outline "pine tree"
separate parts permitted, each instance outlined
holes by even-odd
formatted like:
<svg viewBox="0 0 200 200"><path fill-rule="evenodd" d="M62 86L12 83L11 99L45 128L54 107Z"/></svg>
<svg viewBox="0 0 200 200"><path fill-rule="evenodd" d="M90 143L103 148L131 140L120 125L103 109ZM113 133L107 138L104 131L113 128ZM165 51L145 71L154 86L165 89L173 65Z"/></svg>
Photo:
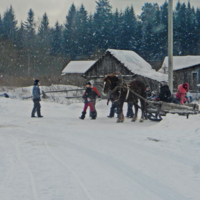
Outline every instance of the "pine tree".
<svg viewBox="0 0 200 200"><path fill-rule="evenodd" d="M126 8L124 14L123 14L122 31L121 37L122 43L122 49L135 50L135 45L134 47L136 40L135 36L136 32L137 20L132 6Z"/></svg>
<svg viewBox="0 0 200 200"><path fill-rule="evenodd" d="M35 35L35 25L36 27L34 20L34 13L32 9L30 9L28 13L27 21L25 23L25 28L27 32L30 36L30 37Z"/></svg>
<svg viewBox="0 0 200 200"><path fill-rule="evenodd" d="M51 54L55 56L63 54L62 53L62 44L63 40L62 35L62 26L60 26L58 20L55 25L55 28L53 30L53 37L51 45Z"/></svg>
<svg viewBox="0 0 200 200"><path fill-rule="evenodd" d="M163 45L163 44L162 40L165 38L163 32L164 32L163 28L165 27L160 25L161 21L159 8L158 4L156 4L146 3L143 7L142 9L143 11L140 16L140 18L142 21L142 45L140 49L140 50L142 57L143 57L149 60L153 60L153 59L158 57L157 52L158 54L159 45ZM161 36L162 39L161 39L157 36ZM159 53L162 54L162 52Z"/></svg>
<svg viewBox="0 0 200 200"><path fill-rule="evenodd" d="M195 24L196 26L195 22L196 24L195 17L195 13L193 7L192 9L189 1L188 4L188 5L186 9L186 24L185 37L185 41L187 44L186 48L185 55L193 54L194 55L196 53L197 49L196 42L196 38L195 34L196 30L194 29L196 29Z"/></svg>
<svg viewBox="0 0 200 200"><path fill-rule="evenodd" d="M25 34L24 25L21 21L21 25L17 32L17 37L16 44L18 49L20 50L24 48L24 42Z"/></svg>
<svg viewBox="0 0 200 200"><path fill-rule="evenodd" d="M89 15L88 19L87 28L87 39L88 37L87 42L87 51L89 56L93 54L91 53L94 52L95 46L95 41L94 43L95 39L94 28L93 22L94 24L93 19L93 15L91 15L93 14Z"/></svg>
<svg viewBox="0 0 200 200"><path fill-rule="evenodd" d="M3 21L2 19L3 29L3 36L5 39L9 39L13 41L14 42L15 42L17 29L17 20L15 20L15 16L14 11L11 5L10 7L4 14Z"/></svg>
<svg viewBox="0 0 200 200"><path fill-rule="evenodd" d="M115 12L112 16L112 19L110 32L109 35L110 35L109 42L109 48L118 49L120 49L122 45L123 42L121 38L122 34L123 27L122 26L123 22L121 21L123 21L122 16L123 14L118 12L118 10L117 8Z"/></svg>
<svg viewBox="0 0 200 200"><path fill-rule="evenodd" d="M80 11L77 11L76 21L77 27L77 32L78 48L78 52L76 52L80 55L88 55L88 51L87 47L88 41L89 39L87 34L88 30L87 31L88 25L88 17L87 12L84 7L83 4L82 4L79 10Z"/></svg>
<svg viewBox="0 0 200 200"><path fill-rule="evenodd" d="M76 55L77 55L78 47L77 27L76 20L77 15L76 8L74 4L72 4L68 13L68 16L66 16L66 21L64 33L64 53L67 55L71 56L72 59L75 59Z"/></svg>
<svg viewBox="0 0 200 200"><path fill-rule="evenodd" d="M186 6L184 2L183 4L181 4L179 9L176 12L176 16L174 21L175 35L174 34L175 42L178 44L174 47L179 51L177 52L175 52L179 55L185 55L187 50L187 44L185 43L187 27L186 22Z"/></svg>
<svg viewBox="0 0 200 200"><path fill-rule="evenodd" d="M30 9L28 13L27 22L26 20L24 24L25 36L25 45L27 53L26 54L28 55L26 55L28 70L28 75L31 75L35 69L35 59L36 55L35 55L37 51L36 50L36 43L35 26L34 17L34 13L32 9Z"/></svg>
<svg viewBox="0 0 200 200"><path fill-rule="evenodd" d="M111 27L112 17L111 8L112 8L109 2L109 0L100 0L96 1L96 12L94 13L94 17L95 41L95 45L99 47L101 49L106 49L109 45L109 36Z"/></svg>
<svg viewBox="0 0 200 200"><path fill-rule="evenodd" d="M0 38L4 37L3 36L3 24L2 19L0 14Z"/></svg>
<svg viewBox="0 0 200 200"><path fill-rule="evenodd" d="M49 26L49 20L47 15L46 12L43 16L41 23L38 29L38 40L40 41L38 41L40 49L46 53L50 52L51 42L51 34Z"/></svg>
<svg viewBox="0 0 200 200"><path fill-rule="evenodd" d="M41 23L38 30L38 35L42 36L42 37L47 34L48 34L49 28L49 20L47 15L46 12L43 16Z"/></svg>
<svg viewBox="0 0 200 200"><path fill-rule="evenodd" d="M161 22L160 31L160 53L161 59L164 59L165 56L167 56L168 48L168 4L165 0L165 3L160 7L161 19L160 17Z"/></svg>
<svg viewBox="0 0 200 200"><path fill-rule="evenodd" d="M28 13L27 21L25 21L24 26L24 28L26 32L26 43L28 48L29 48L33 45L35 44L35 25L36 27L34 20L34 13L31 8Z"/></svg>
<svg viewBox="0 0 200 200"><path fill-rule="evenodd" d="M197 49L196 55L200 55L200 9L198 8L197 7L196 14L196 33L195 31L196 35L195 33L196 37Z"/></svg>

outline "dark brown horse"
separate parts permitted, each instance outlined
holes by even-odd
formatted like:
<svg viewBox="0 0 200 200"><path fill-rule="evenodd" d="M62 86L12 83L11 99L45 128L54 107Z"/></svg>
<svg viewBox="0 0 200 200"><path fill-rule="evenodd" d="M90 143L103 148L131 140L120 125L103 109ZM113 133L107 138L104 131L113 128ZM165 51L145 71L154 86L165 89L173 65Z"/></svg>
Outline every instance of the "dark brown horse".
<svg viewBox="0 0 200 200"><path fill-rule="evenodd" d="M117 103L118 107L118 118L117 122L124 122L123 107L124 102L132 102L134 106L135 110L135 114L132 120L134 123L137 119L138 112L138 108L141 108L142 113L141 117L140 122L144 122L146 108L146 104L144 100L146 97L146 88L144 83L138 80L131 81L128 85L123 83L123 79L120 73L120 78L117 77L115 73L113 74L107 75L103 80L104 83L103 88L103 92L104 94L108 94L110 92L115 102ZM140 100L140 102L141 106L138 105L138 100Z"/></svg>

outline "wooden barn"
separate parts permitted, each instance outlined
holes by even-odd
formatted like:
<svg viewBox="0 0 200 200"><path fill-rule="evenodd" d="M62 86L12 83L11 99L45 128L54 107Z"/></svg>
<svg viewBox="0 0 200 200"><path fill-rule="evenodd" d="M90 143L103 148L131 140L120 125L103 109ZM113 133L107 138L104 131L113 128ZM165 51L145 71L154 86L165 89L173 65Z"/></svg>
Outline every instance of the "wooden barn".
<svg viewBox="0 0 200 200"><path fill-rule="evenodd" d="M122 74L125 81L126 82L136 79L140 80L151 87L151 90L158 90L159 88L159 83L162 82L167 82L167 77L165 74L159 73L154 70L149 63L146 62L146 61L133 51L127 50L122 50L108 49L103 56L98 59L83 75L87 80L89 80L93 79L97 85L94 86L98 86L98 83L102 83L102 80L105 75L110 74L111 74L117 71L121 73Z"/></svg>
<svg viewBox="0 0 200 200"><path fill-rule="evenodd" d="M174 79L173 82L174 90L177 90L178 85L186 82L189 84L190 90L195 91L196 91L197 87L196 87L200 82L200 56L173 56L173 75ZM165 57L161 69L158 71L167 74L168 72L168 57Z"/></svg>

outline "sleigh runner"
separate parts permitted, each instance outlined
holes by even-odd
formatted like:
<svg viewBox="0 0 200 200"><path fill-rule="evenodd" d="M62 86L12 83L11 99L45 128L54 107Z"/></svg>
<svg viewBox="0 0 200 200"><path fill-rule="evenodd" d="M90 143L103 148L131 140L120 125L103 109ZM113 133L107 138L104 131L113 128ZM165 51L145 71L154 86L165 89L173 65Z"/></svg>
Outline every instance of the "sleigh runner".
<svg viewBox="0 0 200 200"><path fill-rule="evenodd" d="M197 104L189 104L181 105L173 103L170 103L158 101L154 101L146 100L147 106L147 118L153 121L160 121L162 120L162 116L166 116L167 113L176 114L182 115L187 117L188 119L190 114L194 115L199 113L199 105Z"/></svg>

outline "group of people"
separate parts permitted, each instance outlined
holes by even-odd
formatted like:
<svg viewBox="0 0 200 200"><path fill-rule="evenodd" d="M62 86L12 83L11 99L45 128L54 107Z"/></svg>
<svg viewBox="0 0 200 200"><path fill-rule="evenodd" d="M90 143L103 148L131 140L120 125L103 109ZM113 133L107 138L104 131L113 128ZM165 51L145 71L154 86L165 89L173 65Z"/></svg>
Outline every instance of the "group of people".
<svg viewBox="0 0 200 200"><path fill-rule="evenodd" d="M162 101L170 103L182 104L182 105L187 102L190 103L193 101L194 101L194 99L189 91L189 84L187 83L183 83L185 84L180 84L178 87L177 94L176 92L175 97L172 95L168 85L162 85L160 88L160 92L158 95L156 91L151 91L149 85L146 85L146 96L147 100L151 100ZM127 110L126 117L128 118L132 118L134 115L133 108L133 103L129 102L127 104ZM107 117L111 118L114 117L115 112L117 115L117 102L112 102L112 105L110 109L110 113ZM109 100L113 101L111 97L108 101L109 103ZM108 106L108 103L107 104Z"/></svg>
<svg viewBox="0 0 200 200"><path fill-rule="evenodd" d="M180 104L182 105L187 102L188 103L190 103L195 100L194 99L189 91L189 84L187 83L182 84L178 85L178 88L176 93L175 96L172 95L168 85L164 85L160 87L160 93L158 94L157 95L155 91L152 92L150 96L147 96L147 99L152 99L158 101L164 101L164 102Z"/></svg>
<svg viewBox="0 0 200 200"><path fill-rule="evenodd" d="M90 83L92 82L87 82L86 85L86 89L83 95L84 103L84 108L81 116L80 119L84 119L86 114L87 109L89 106L90 110L90 115L91 119L96 119L97 115L97 112L95 108L96 100L97 96L100 101L101 97L96 87L92 87L94 86ZM32 110L31 117L36 117L35 114L36 113L37 113L37 117L41 118L43 117L41 114L41 107L40 102L41 100L40 95L41 95L39 85L40 87L40 81L35 79L34 84L32 91L32 97L34 105Z"/></svg>
<svg viewBox="0 0 200 200"><path fill-rule="evenodd" d="M168 85L164 85L160 87L160 93L158 94L154 91L151 92L150 88L147 84L146 86L146 98L151 100L152 99L158 101L170 102L173 103L182 104L182 105L187 102L189 103L193 101L194 99L190 93L189 90L189 83L185 83L180 85L179 84L177 92L174 97L173 97L169 88ZM97 97L100 101L101 97L100 94L97 89L97 88L93 86L93 82L91 81L86 83L86 88L82 98L83 98L84 102L84 107L82 113L82 114L79 118L83 120L85 117L88 106L90 109L90 116L92 120L96 119L97 115L97 112L95 106ZM39 79L34 81L34 86L32 91L33 99L34 106L31 115L31 117L36 117L35 112L39 118L42 118L40 100L41 102L40 94L41 96L39 85L40 87L40 83ZM112 102L111 108L110 109L110 113L107 117L111 118L114 117L115 112L117 115L117 104L112 97L111 95L108 99L107 104L108 106L110 101ZM126 117L131 118L135 115L134 114L132 107L133 107L133 103L129 102L127 104L127 112Z"/></svg>

